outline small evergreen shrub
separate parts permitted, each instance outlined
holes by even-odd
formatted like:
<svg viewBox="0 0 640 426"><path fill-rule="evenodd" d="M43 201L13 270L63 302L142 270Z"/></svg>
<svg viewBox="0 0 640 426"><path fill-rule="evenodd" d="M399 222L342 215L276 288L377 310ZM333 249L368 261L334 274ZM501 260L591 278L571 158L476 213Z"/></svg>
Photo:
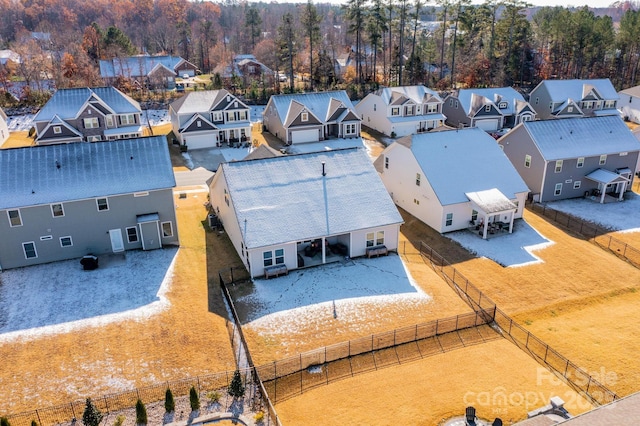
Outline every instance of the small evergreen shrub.
<svg viewBox="0 0 640 426"><path fill-rule="evenodd" d="M0 426L10 426L10 424L9 420L5 417L1 417L0 420Z"/></svg>
<svg viewBox="0 0 640 426"><path fill-rule="evenodd" d="M190 389L189 396L191 410L194 411L198 410L200 407L200 402L198 393L194 386L193 385Z"/></svg>
<svg viewBox="0 0 640 426"><path fill-rule="evenodd" d="M82 423L86 426L99 426L99 425L103 418L103 415L97 407L92 403L91 397L86 399L85 409L83 413L82 419Z"/></svg>
<svg viewBox="0 0 640 426"><path fill-rule="evenodd" d="M145 425L148 423L147 412L146 408L143 402L139 399L138 399L136 403L136 424L139 425Z"/></svg>
<svg viewBox="0 0 640 426"><path fill-rule="evenodd" d="M219 402L221 395L218 391L212 391L207 394L208 400L209 398L210 403L214 404Z"/></svg>
<svg viewBox="0 0 640 426"><path fill-rule="evenodd" d="M234 373L232 380L228 387L228 391L229 395L235 398L239 398L244 396L245 391L245 387L243 385L241 376L239 371L237 369Z"/></svg>
<svg viewBox="0 0 640 426"><path fill-rule="evenodd" d="M123 425L126 418L124 415L121 414L117 416L114 422L114 425L112 426L121 426Z"/></svg>
<svg viewBox="0 0 640 426"><path fill-rule="evenodd" d="M171 412L175 411L175 401L172 392L170 388L167 388L165 395L165 401L164 406L167 413L171 413Z"/></svg>

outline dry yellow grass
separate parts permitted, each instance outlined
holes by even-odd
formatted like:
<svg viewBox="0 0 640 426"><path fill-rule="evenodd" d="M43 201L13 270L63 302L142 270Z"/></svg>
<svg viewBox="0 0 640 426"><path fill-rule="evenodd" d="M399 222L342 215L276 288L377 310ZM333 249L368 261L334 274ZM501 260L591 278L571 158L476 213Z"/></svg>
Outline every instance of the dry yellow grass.
<svg viewBox="0 0 640 426"><path fill-rule="evenodd" d="M472 346L437 355L417 361L386 368L323 386L278 404L276 410L283 423L293 425L312 424L333 425L356 424L395 425L404 424L433 426L446 419L463 415L466 406L473 405L477 410L477 416L490 421L499 416L507 424L526 418L527 412L547 404L552 396L560 396L566 403L566 408L574 415L593 408L590 404L510 342L500 339L476 346Z"/></svg>
<svg viewBox="0 0 640 426"><path fill-rule="evenodd" d="M143 321L125 321L98 328L89 327L78 331L26 341L13 341L0 344L0 357L3 361L0 371L0 397L3 412L17 412L59 404L89 396L96 396L160 382L234 369L234 360L224 319L225 312L216 280L217 269L231 261L226 241L211 233L205 233L202 223L207 213L203 206L207 193L188 193L185 199L176 198L178 225L181 247L178 252L174 270L175 276L167 296L172 305L167 311Z"/></svg>
<svg viewBox="0 0 640 426"><path fill-rule="evenodd" d="M5 142L0 148L3 149L21 147L30 146L34 145L34 138L28 136L29 131L13 131L15 132L10 132L9 137Z"/></svg>

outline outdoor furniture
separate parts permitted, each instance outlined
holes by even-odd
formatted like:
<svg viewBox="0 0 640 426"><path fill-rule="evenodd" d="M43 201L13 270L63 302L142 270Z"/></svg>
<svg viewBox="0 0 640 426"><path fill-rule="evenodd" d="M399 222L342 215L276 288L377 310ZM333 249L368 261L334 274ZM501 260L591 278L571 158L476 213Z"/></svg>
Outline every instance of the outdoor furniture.
<svg viewBox="0 0 640 426"><path fill-rule="evenodd" d="M465 414L465 425L470 426L476 425L476 411L474 407L470 406L471 407L466 407Z"/></svg>
<svg viewBox="0 0 640 426"><path fill-rule="evenodd" d="M288 274L288 270L285 264L279 264L270 266L264 268L265 278L267 279L271 277L277 277L281 275L286 275Z"/></svg>
<svg viewBox="0 0 640 426"><path fill-rule="evenodd" d="M84 255L80 261L81 265L82 265L84 270L94 270L98 268L98 259L96 256L92 255Z"/></svg>
<svg viewBox="0 0 640 426"><path fill-rule="evenodd" d="M383 245L380 245L376 246L370 247L366 249L366 254L368 258L370 258L374 256L378 257L382 255L387 255L388 253L387 247Z"/></svg>
<svg viewBox="0 0 640 426"><path fill-rule="evenodd" d="M338 242L337 243L330 245L330 251L335 254L338 254L343 256L347 256L349 253L348 247L345 244Z"/></svg>

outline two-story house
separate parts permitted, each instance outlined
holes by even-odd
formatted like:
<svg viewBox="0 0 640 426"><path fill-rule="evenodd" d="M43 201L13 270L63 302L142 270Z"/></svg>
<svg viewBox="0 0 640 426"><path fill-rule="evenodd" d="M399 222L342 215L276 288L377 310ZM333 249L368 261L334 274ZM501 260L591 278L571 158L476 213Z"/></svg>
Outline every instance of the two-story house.
<svg viewBox="0 0 640 426"><path fill-rule="evenodd" d="M113 87L99 87L97 88L81 88L59 89L36 115L33 120L36 132L35 142L39 145L83 141L91 142L141 137L143 133L140 105L136 101Z"/></svg>
<svg viewBox="0 0 640 426"><path fill-rule="evenodd" d="M444 100L443 111L447 118L447 124L455 128L470 127L477 127L490 132L505 128L511 128L523 121L534 120L536 116L535 112L521 94L511 87L500 87L502 88L461 89L447 96Z"/></svg>
<svg viewBox="0 0 640 426"><path fill-rule="evenodd" d="M361 121L350 99L345 91L331 91L327 92L296 94L272 95L265 108L263 118L263 129L268 131L288 145L319 141L331 138L360 138Z"/></svg>
<svg viewBox="0 0 640 426"><path fill-rule="evenodd" d="M356 111L363 121L363 125L391 137L399 137L411 134L420 133L442 126L446 118L443 112L443 100L436 92L422 85L414 86L391 87L383 88L369 94L356 105Z"/></svg>
<svg viewBox="0 0 640 426"><path fill-rule="evenodd" d="M621 115L617 109L620 97L609 79L574 79L572 80L544 80L533 89L529 96L529 103L535 111L538 119L543 120L554 118L568 118L613 115Z"/></svg>
<svg viewBox="0 0 640 426"><path fill-rule="evenodd" d="M186 145L190 149L198 149L215 147L224 144L236 144L251 141L250 108L225 89L218 90L189 92L169 105L169 111L173 132L182 145Z"/></svg>
<svg viewBox="0 0 640 426"><path fill-rule="evenodd" d="M165 136L92 143L71 143L0 150L0 266L0 270L82 257L91 254L95 256L134 249L148 250L178 244L175 209L172 188L176 185Z"/></svg>
<svg viewBox="0 0 640 426"><path fill-rule="evenodd" d="M597 197L600 202L604 202L607 195L622 201L625 192L631 188L632 179L637 167L640 148L640 143L619 116L604 116L599 117L528 121L522 123L498 140L505 153L531 190L533 201L545 202L578 197Z"/></svg>
<svg viewBox="0 0 640 426"><path fill-rule="evenodd" d="M640 124L640 84L639 86L631 87L623 90L619 92L620 99L618 107L624 119Z"/></svg>
<svg viewBox="0 0 640 426"><path fill-rule="evenodd" d="M99 64L100 74L106 84L114 84L118 78L124 78L136 81L141 87L174 89L175 85L175 78L186 75L190 77L195 76L198 67L181 57L166 55L159 56L141 55L128 57L116 57L106 60L101 60Z"/></svg>
<svg viewBox="0 0 640 426"><path fill-rule="evenodd" d="M244 87L249 87L252 82L260 82L267 86L272 85L274 81L274 71L256 59L255 55L247 54L242 54L235 56L229 64L222 64L215 68L213 72L219 74L227 85L232 85L234 76L241 79Z"/></svg>
<svg viewBox="0 0 640 426"><path fill-rule="evenodd" d="M9 136L8 121L8 119L6 115L2 109L0 107L0 146L2 146Z"/></svg>

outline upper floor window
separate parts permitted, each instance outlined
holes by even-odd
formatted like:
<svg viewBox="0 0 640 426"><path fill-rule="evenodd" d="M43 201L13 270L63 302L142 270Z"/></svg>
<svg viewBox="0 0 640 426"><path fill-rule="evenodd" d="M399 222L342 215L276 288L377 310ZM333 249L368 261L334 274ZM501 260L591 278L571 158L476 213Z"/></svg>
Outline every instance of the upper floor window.
<svg viewBox="0 0 640 426"><path fill-rule="evenodd" d="M56 134L60 134L62 133L62 129L61 126L53 126L53 133Z"/></svg>
<svg viewBox="0 0 640 426"><path fill-rule="evenodd" d="M389 167L389 157L386 157L385 155L384 165L385 169L388 169Z"/></svg>
<svg viewBox="0 0 640 426"><path fill-rule="evenodd" d="M500 102L498 105L499 108L502 109L506 109L507 107L507 102Z"/></svg>
<svg viewBox="0 0 640 426"><path fill-rule="evenodd" d="M212 117L213 121L218 122L222 121L223 120L223 116L222 112L218 111L214 111L212 115Z"/></svg>
<svg viewBox="0 0 640 426"><path fill-rule="evenodd" d="M438 104L436 103L432 103L434 104L427 104L426 108L426 112L429 113L437 113L438 111Z"/></svg>
<svg viewBox="0 0 640 426"><path fill-rule="evenodd" d="M107 127L113 127L115 126L114 117L112 114L108 114L110 115L107 115L105 119L106 119L106 123Z"/></svg>
<svg viewBox="0 0 640 426"><path fill-rule="evenodd" d="M92 117L90 118L86 118L83 120L84 124L84 128L88 129L97 128L99 127L98 117Z"/></svg>
<svg viewBox="0 0 640 426"><path fill-rule="evenodd" d="M302 114L301 112L301 121L303 122L307 122L309 118L309 114L307 112L303 112Z"/></svg>
<svg viewBox="0 0 640 426"><path fill-rule="evenodd" d="M421 177L420 173L416 173L416 186L420 186Z"/></svg>
<svg viewBox="0 0 640 426"><path fill-rule="evenodd" d="M97 200L96 198L97 207L98 211L104 211L109 210L108 202L107 198L98 198Z"/></svg>
<svg viewBox="0 0 640 426"><path fill-rule="evenodd" d="M572 106L568 106L567 109L567 110L569 113L573 112L573 108Z"/></svg>
<svg viewBox="0 0 640 426"><path fill-rule="evenodd" d="M10 224L11 227L22 226L22 222L21 215L19 210L8 210L7 212Z"/></svg>
<svg viewBox="0 0 640 426"><path fill-rule="evenodd" d="M605 108L615 108L616 106L616 101L614 100L606 100L605 103Z"/></svg>
<svg viewBox="0 0 640 426"><path fill-rule="evenodd" d="M123 114L125 115L120 115L120 123L123 125L129 125L136 124L135 114Z"/></svg>
<svg viewBox="0 0 640 426"><path fill-rule="evenodd" d="M391 116L398 116L400 112L399 107L393 107L391 110Z"/></svg>
<svg viewBox="0 0 640 426"><path fill-rule="evenodd" d="M531 164L531 155L525 155L525 160L524 165L526 168L530 168Z"/></svg>
<svg viewBox="0 0 640 426"><path fill-rule="evenodd" d="M577 160L576 168L582 168L584 165L584 157L579 157Z"/></svg>
<svg viewBox="0 0 640 426"><path fill-rule="evenodd" d="M489 112L491 111L491 107L490 105L486 105L484 109L485 109L485 112Z"/></svg>
<svg viewBox="0 0 640 426"><path fill-rule="evenodd" d="M415 115L415 105L407 105L409 106L405 106L405 116L411 116Z"/></svg>
<svg viewBox="0 0 640 426"><path fill-rule="evenodd" d="M63 205L59 203L57 204L52 204L51 206L52 216L55 217L60 217L64 216L64 212Z"/></svg>
<svg viewBox="0 0 640 426"><path fill-rule="evenodd" d="M555 164L555 173L560 173L562 171L563 161L564 160L557 160Z"/></svg>
<svg viewBox="0 0 640 426"><path fill-rule="evenodd" d="M583 101L582 103L582 107L585 109L592 109L594 105L594 102L592 101Z"/></svg>
<svg viewBox="0 0 640 426"><path fill-rule="evenodd" d="M607 157L606 153L605 155L601 155L599 159L599 165L605 165L606 163Z"/></svg>

